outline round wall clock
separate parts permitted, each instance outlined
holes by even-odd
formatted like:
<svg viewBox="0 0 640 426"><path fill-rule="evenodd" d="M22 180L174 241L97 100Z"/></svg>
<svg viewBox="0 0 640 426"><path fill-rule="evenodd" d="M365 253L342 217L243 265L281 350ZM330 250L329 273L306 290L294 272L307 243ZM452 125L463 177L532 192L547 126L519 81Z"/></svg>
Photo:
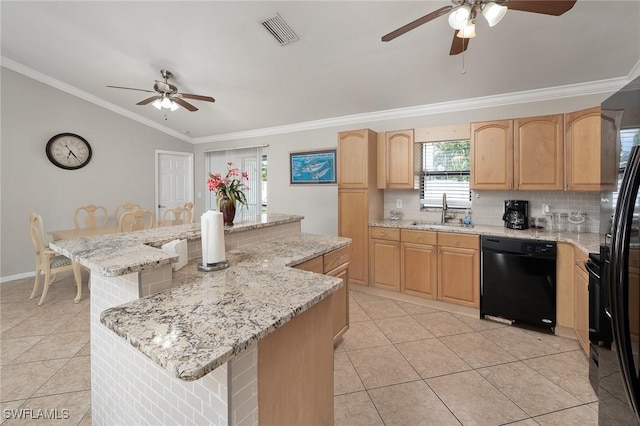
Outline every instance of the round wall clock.
<svg viewBox="0 0 640 426"><path fill-rule="evenodd" d="M52 137L48 142L46 146L46 154L48 158L54 165L63 169L72 170L81 168L88 164L92 156L92 149L88 142L80 136L70 133L62 133Z"/></svg>

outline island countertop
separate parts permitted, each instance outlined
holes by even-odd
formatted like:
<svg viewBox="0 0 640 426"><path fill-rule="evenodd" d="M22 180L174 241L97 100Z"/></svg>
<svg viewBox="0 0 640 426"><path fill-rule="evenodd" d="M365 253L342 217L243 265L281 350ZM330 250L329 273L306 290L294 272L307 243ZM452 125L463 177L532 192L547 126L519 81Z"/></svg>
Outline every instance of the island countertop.
<svg viewBox="0 0 640 426"><path fill-rule="evenodd" d="M173 282L177 285L170 290L108 309L101 314L101 322L175 377L188 381L199 379L221 365L243 350L339 289L343 284L341 279L288 267L350 244L351 239L300 233L226 252L226 256L231 266L225 270L207 273L199 271L194 260L184 268L174 273Z"/></svg>
<svg viewBox="0 0 640 426"><path fill-rule="evenodd" d="M183 225L159 227L146 230L86 237L69 240L60 240L50 243L50 247L57 252L104 276L112 277L145 270L172 263L176 261L178 257L166 253L160 249L162 245L176 239L182 239L193 240L201 237L200 223L192 223ZM302 221L303 216L270 213L257 215L239 220L231 227L225 227L225 235L289 223Z"/></svg>

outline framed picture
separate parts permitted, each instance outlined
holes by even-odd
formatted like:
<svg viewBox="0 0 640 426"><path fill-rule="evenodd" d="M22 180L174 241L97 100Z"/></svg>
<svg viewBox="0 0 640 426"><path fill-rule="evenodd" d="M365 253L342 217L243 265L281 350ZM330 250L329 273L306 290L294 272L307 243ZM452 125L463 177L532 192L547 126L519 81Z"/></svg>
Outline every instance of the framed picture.
<svg viewBox="0 0 640 426"><path fill-rule="evenodd" d="M336 177L336 149L326 150L310 151L294 153L290 153L290 184L334 184L337 182Z"/></svg>

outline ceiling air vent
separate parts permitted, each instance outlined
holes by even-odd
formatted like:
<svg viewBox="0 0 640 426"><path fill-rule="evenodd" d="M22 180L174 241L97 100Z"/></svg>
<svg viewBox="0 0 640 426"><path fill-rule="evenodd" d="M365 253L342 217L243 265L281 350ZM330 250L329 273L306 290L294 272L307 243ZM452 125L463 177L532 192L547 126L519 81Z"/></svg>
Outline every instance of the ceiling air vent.
<svg viewBox="0 0 640 426"><path fill-rule="evenodd" d="M284 21L280 15L276 13L274 16L266 19L261 22L262 26L276 39L281 46L283 46L295 41L298 40L298 37L285 21Z"/></svg>

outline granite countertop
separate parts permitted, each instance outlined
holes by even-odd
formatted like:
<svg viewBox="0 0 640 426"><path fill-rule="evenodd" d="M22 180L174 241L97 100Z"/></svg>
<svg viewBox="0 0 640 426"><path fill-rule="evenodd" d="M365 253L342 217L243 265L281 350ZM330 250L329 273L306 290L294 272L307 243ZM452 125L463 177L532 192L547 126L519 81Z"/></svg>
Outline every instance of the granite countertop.
<svg viewBox="0 0 640 426"><path fill-rule="evenodd" d="M178 257L163 252L160 248L165 243L178 239L185 239L190 240L200 238L201 234L200 223L189 224L154 228L146 230L79 238L70 240L60 240L50 243L51 249L104 276L113 277L141 271L176 262ZM229 234L248 231L261 228L302 221L303 217L295 215L275 214L262 214L237 220L232 227L225 227L225 234Z"/></svg>
<svg viewBox="0 0 640 426"><path fill-rule="evenodd" d="M414 220L407 220L393 221L384 220L369 222L370 226L419 230L425 230L446 232L496 236L514 238L564 242L571 243L583 251L588 252L599 252L600 242L600 234L594 233L549 232L537 229L517 230L510 229L498 226L486 225L475 225L471 227L445 225L427 224L423 224L413 225Z"/></svg>
<svg viewBox="0 0 640 426"><path fill-rule="evenodd" d="M341 279L288 267L350 244L349 238L323 236L303 233L228 251L226 255L231 266L225 270L206 273L198 270L196 260L173 274L173 289L106 310L101 315L101 322L177 378L188 381L200 378L229 360L246 348L339 289L343 284Z"/></svg>

